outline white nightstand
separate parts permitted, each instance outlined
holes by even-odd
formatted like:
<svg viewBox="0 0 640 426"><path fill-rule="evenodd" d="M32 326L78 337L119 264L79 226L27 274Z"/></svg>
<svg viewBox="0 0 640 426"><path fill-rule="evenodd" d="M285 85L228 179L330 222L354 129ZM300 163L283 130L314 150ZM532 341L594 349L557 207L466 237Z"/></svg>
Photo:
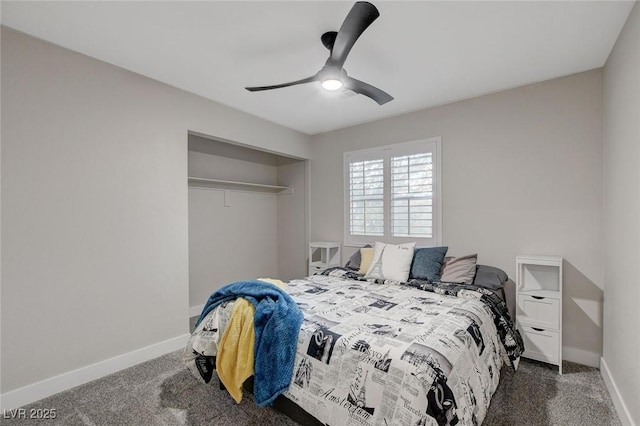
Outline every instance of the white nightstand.
<svg viewBox="0 0 640 426"><path fill-rule="evenodd" d="M562 270L563 258L554 256L521 255L516 257L516 322L524 341L525 349L523 357L537 360L556 365L559 369L559 374L562 374L562 295L563 275Z"/></svg>
<svg viewBox="0 0 640 426"><path fill-rule="evenodd" d="M309 245L309 256L308 265L309 275L312 275L329 267L340 266L341 260L341 244L338 242L311 242Z"/></svg>

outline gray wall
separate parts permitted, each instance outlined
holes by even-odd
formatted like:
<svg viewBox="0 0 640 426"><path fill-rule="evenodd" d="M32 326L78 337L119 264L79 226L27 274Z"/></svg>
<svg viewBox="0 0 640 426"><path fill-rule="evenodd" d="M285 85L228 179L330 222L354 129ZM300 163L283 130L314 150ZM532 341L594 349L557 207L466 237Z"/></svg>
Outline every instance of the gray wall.
<svg viewBox="0 0 640 426"><path fill-rule="evenodd" d="M293 188L293 194L278 195L277 231L278 241L278 279L287 280L308 276L307 262L308 250L308 222L309 182L308 175L309 161L299 161L280 165L277 171L279 184ZM305 238L299 238L302 234Z"/></svg>
<svg viewBox="0 0 640 426"><path fill-rule="evenodd" d="M204 304L212 292L228 283L262 277L277 277L278 256L277 249L277 200L279 196L275 194L244 191L229 191L230 202L225 206L225 191L196 188L189 188L189 306L199 306Z"/></svg>
<svg viewBox="0 0 640 426"><path fill-rule="evenodd" d="M309 140L307 136L107 64L2 27L2 249L2 361L1 392L7 392L32 383L188 333L188 246L187 131L193 131L300 158L309 158Z"/></svg>
<svg viewBox="0 0 640 426"><path fill-rule="evenodd" d="M640 425L640 369L638 365L638 354L640 350L640 307L640 286L638 282L638 262L640 255L640 154L640 6L636 3L606 64L604 76L604 229L604 280L605 284L604 305L604 351L603 358L634 422Z"/></svg>
<svg viewBox="0 0 640 426"><path fill-rule="evenodd" d="M312 142L313 166L311 170L311 240L343 240L343 152L370 147L437 136L442 136L443 168L443 240L452 255L478 253L480 263L501 267L513 278L515 274L515 256L519 254L546 254L563 256L565 260L564 342L566 358L597 365L602 348L602 205L602 71L596 70L575 75L315 136ZM345 259L353 249L343 251Z"/></svg>

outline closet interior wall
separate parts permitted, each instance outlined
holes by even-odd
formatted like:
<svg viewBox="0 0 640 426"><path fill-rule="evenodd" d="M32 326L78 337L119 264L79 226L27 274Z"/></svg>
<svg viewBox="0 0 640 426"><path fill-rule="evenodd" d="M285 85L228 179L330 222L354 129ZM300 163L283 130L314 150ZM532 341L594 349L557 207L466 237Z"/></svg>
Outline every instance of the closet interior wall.
<svg viewBox="0 0 640 426"><path fill-rule="evenodd" d="M214 290L232 282L263 277L287 280L305 276L307 233L307 177L307 163L303 160L294 159L200 136L190 134L188 142L188 167L189 177L257 184L255 187L221 183L189 182L189 302L191 307L200 307ZM285 186L290 189L265 188L257 185Z"/></svg>

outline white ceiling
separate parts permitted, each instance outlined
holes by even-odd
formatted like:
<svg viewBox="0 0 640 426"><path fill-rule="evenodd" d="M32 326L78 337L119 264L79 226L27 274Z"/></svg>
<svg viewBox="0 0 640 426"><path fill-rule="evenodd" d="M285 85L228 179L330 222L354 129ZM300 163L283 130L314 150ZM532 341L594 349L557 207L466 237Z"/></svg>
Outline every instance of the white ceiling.
<svg viewBox="0 0 640 426"><path fill-rule="evenodd" d="M361 95L331 94L315 83L256 93L245 91L244 86L278 84L314 75L322 66L329 54L319 40L322 33L339 28L354 2L271 2L228 2L210 1L188 2L18 2L2 1L2 23L7 26L308 134L315 134L591 69L603 66L633 5L633 1L586 1L492 2L374 1L381 15L361 36L344 64L349 75L377 86L396 98L382 107Z"/></svg>

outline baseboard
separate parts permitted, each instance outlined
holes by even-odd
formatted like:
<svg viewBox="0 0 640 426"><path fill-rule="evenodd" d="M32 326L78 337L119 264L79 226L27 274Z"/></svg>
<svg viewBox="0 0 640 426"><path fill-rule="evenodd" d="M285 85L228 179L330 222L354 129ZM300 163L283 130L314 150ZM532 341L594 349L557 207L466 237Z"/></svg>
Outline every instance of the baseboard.
<svg viewBox="0 0 640 426"><path fill-rule="evenodd" d="M192 306L190 307L189 316L191 317L196 316L200 316L201 313L204 307L204 304L200 305Z"/></svg>
<svg viewBox="0 0 640 426"><path fill-rule="evenodd" d="M597 353L593 353L585 350L568 347L563 347L563 359L569 361L588 366L598 368L600 367L600 359L601 355Z"/></svg>
<svg viewBox="0 0 640 426"><path fill-rule="evenodd" d="M636 424L633 420L629 411L621 396L604 358L600 358L600 368L601 374L611 397L619 418L623 426L636 426Z"/></svg>
<svg viewBox="0 0 640 426"><path fill-rule="evenodd" d="M171 339L111 358L34 383L0 395L0 411L8 410L17 408L71 388L91 381L182 348L187 344L189 334L184 334Z"/></svg>

